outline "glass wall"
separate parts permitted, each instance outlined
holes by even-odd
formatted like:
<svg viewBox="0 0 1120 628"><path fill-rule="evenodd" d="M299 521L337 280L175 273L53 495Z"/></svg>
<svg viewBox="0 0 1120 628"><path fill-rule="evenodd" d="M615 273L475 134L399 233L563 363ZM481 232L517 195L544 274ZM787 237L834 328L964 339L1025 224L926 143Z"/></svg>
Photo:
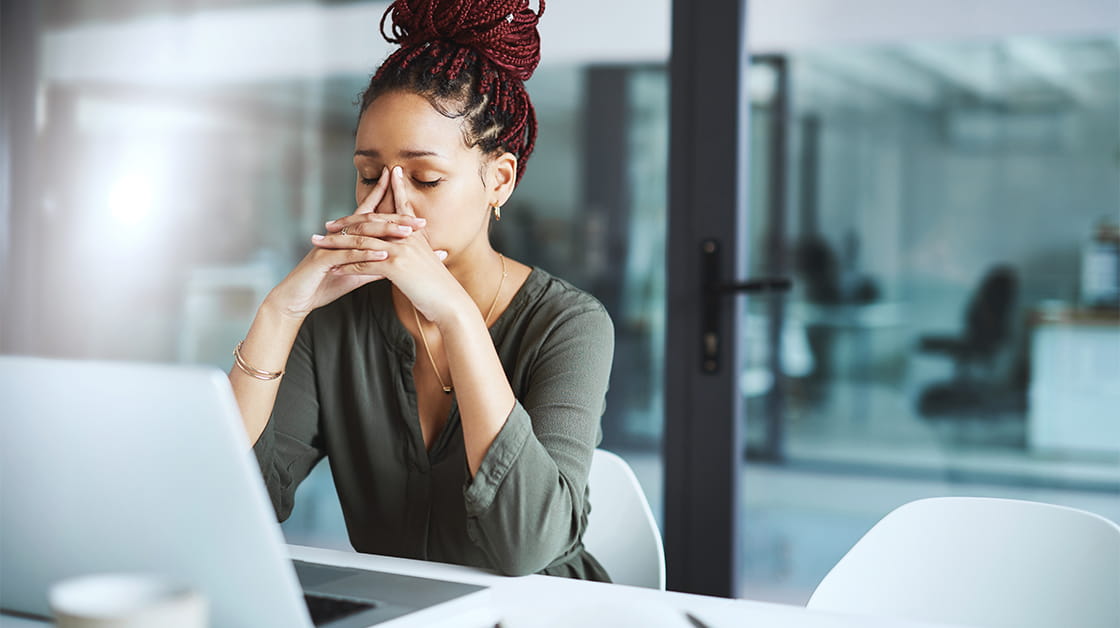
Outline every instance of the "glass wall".
<svg viewBox="0 0 1120 628"><path fill-rule="evenodd" d="M754 298L742 333L746 357L740 388L745 402L748 464L743 496L744 597L803 602L823 575L865 531L890 510L910 500L937 495L982 495L1027 498L1084 508L1120 520L1120 391L1120 43L1114 38L1021 38L979 42L919 42L881 47L823 49L756 61L752 110L752 275L783 269L795 279L795 291L782 301ZM789 156L779 163L770 158L773 141L785 141ZM782 71L788 86L788 112L778 111ZM776 311L782 320L776 330L767 323Z"/></svg>
<svg viewBox="0 0 1120 628"><path fill-rule="evenodd" d="M354 210L353 134L357 116L356 98L389 48L376 29L387 2L159 2L100 5L62 0L45 4L39 18L36 117L39 177L28 205L10 223L53 238L51 247L13 240L13 255L26 255L32 276L11 278L20 328L4 335L19 336L25 352L48 356L205 364L228 370L233 346L243 337L261 300L308 251L310 234L322 232L324 222ZM538 143L525 176L492 232L495 246L509 256L544 269L592 292L606 304L616 324L619 351L603 426L605 446L632 460L655 507L660 503L661 353L667 106L667 77L649 67L663 63L668 53L668 3L646 9L641 37L597 51L578 38L590 2L550 5L542 22L543 62L528 86L540 125ZM292 542L349 547L327 465L322 463L300 488L295 511L284 527ZM598 19L598 28L617 31L633 21L633 11L614 5Z"/></svg>

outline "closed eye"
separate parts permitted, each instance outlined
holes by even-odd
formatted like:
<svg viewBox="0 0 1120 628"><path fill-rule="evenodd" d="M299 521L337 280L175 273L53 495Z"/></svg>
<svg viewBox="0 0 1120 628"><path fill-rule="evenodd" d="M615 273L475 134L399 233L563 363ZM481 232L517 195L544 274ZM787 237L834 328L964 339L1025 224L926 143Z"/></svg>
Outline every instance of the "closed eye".
<svg viewBox="0 0 1120 628"><path fill-rule="evenodd" d="M429 181L427 180L423 180L413 177L413 181L418 185L428 188L433 188L439 185L444 180L441 178ZM380 176L375 177L361 177L360 180L363 185L370 186L376 185L380 181Z"/></svg>

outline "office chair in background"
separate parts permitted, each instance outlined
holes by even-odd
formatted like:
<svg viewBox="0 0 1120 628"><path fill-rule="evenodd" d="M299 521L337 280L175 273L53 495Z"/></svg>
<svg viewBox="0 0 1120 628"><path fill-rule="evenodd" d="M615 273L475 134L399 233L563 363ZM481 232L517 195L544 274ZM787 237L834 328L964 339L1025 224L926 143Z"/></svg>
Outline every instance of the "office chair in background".
<svg viewBox="0 0 1120 628"><path fill-rule="evenodd" d="M999 265L988 271L973 294L965 313L964 328L960 336L927 335L920 339L918 350L923 353L940 354L952 359L956 365L953 379L928 385L921 392L918 403L919 412L926 416L949 415L989 410L1020 409L1022 393L1008 390L1008 385L997 376L996 360L1012 341L1013 313L1019 288L1016 272L1011 266Z"/></svg>
<svg viewBox="0 0 1120 628"><path fill-rule="evenodd" d="M583 540L584 546L605 568L614 583L664 590L666 585L665 555L659 530L648 503L633 471L622 458L606 450L595 449L589 477L589 498L591 509Z"/></svg>
<svg viewBox="0 0 1120 628"><path fill-rule="evenodd" d="M1110 520L1082 510L1036 502L992 498L946 497L920 500L906 504L885 516L838 562L817 587L806 606L820 610L999 628L1052 628L1058 626L1076 626L1080 628L1114 628L1120 624L1120 526Z"/></svg>

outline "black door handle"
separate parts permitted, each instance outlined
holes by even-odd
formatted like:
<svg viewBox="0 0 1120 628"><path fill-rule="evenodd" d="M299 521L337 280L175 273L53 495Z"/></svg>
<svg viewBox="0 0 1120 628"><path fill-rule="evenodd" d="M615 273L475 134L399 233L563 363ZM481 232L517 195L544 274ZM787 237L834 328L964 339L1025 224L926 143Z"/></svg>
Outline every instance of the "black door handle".
<svg viewBox="0 0 1120 628"><path fill-rule="evenodd" d="M720 332L720 315L723 296L742 292L749 293L776 293L789 291L792 287L792 279L785 277L773 277L753 278L741 281L724 282L721 278L721 248L718 240L708 239L701 243L702 264L701 269L703 275L701 279L704 290L704 312L702 317L703 325L701 340L701 368L706 373L716 373L720 369L722 349L722 338Z"/></svg>

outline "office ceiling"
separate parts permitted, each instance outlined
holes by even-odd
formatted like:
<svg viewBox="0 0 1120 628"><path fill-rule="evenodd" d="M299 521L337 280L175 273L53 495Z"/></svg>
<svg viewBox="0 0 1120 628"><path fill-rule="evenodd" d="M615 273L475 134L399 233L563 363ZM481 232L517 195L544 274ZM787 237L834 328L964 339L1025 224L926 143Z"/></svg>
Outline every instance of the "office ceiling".
<svg viewBox="0 0 1120 628"><path fill-rule="evenodd" d="M226 90L248 85L247 93L266 94L278 107L328 109L341 117L352 116L352 101L372 68L385 55L384 44L367 32L386 3L340 0L157 0L49 0L43 4L45 77L48 81L153 84L159 81L201 88L212 85ZM1120 68L1120 37L1115 35L1019 37L967 41L920 41L870 45L838 44L792 51L796 93L803 98L858 103L874 97L924 109L951 106L1052 109L1114 100ZM648 48L598 51L605 63L647 63L667 56L667 38L660 53ZM153 50L173 59L175 75L169 81L167 66L137 56L136 50ZM582 58L557 55L577 66L595 60L597 52L581 41ZM238 45L228 43L236 33L245 33ZM178 42L179 48L159 48L169 42ZM296 33L278 38L277 32Z"/></svg>
<svg viewBox="0 0 1120 628"><path fill-rule="evenodd" d="M859 102L868 98L884 99L919 108L938 108L948 106L968 106L998 109L1051 109L1077 105L1090 106L1116 100L1117 80L1120 76L1120 38L1031 38L1023 37L987 42L928 42L878 47L840 48L803 52L795 57L795 72L799 72L798 85L804 94L816 99Z"/></svg>

